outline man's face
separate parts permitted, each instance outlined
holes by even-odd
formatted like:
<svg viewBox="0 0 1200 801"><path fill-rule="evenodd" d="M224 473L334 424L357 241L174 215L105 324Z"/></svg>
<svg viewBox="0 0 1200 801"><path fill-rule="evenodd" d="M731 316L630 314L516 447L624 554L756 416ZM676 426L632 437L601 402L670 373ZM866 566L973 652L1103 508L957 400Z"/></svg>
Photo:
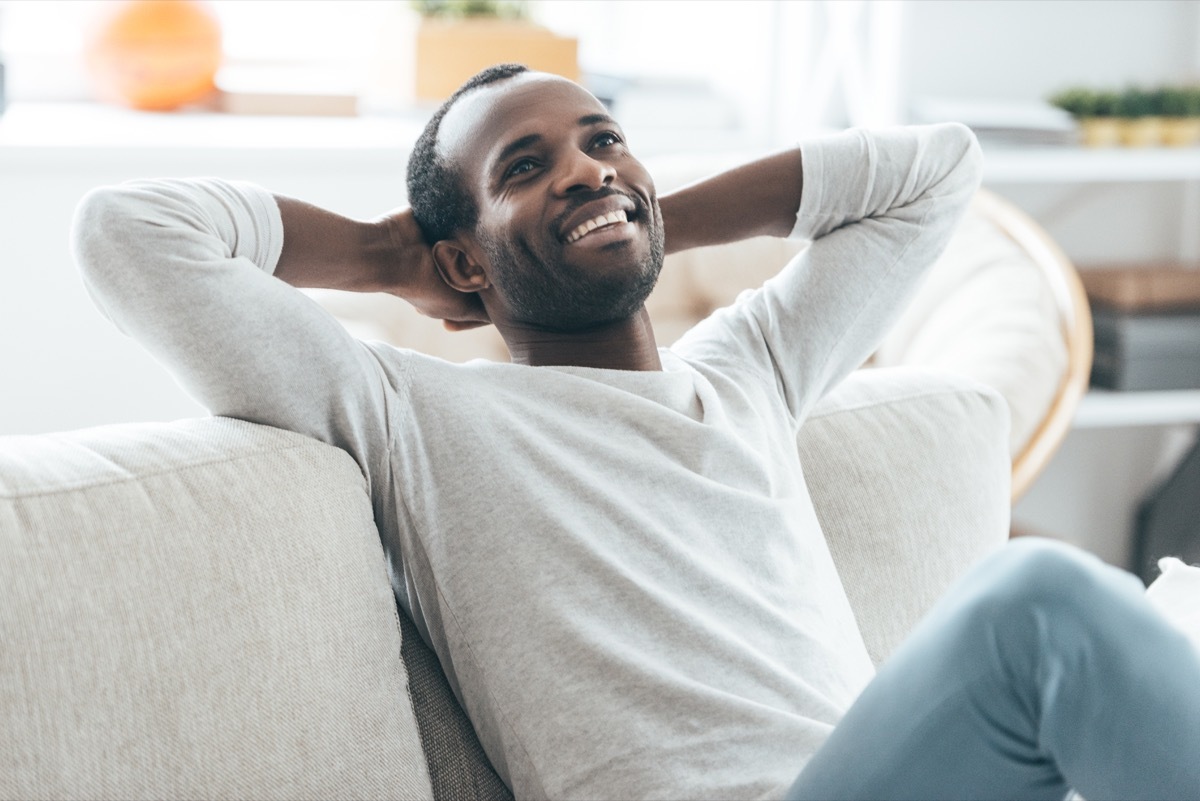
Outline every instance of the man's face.
<svg viewBox="0 0 1200 801"><path fill-rule="evenodd" d="M651 177L627 149L623 133L592 94L566 79L536 73L520 75L461 97L442 122L438 149L457 166L466 188L474 197L480 214L474 235L480 249L482 266L510 323L551 330L576 331L629 317L640 308L656 282L663 260L663 227Z"/></svg>

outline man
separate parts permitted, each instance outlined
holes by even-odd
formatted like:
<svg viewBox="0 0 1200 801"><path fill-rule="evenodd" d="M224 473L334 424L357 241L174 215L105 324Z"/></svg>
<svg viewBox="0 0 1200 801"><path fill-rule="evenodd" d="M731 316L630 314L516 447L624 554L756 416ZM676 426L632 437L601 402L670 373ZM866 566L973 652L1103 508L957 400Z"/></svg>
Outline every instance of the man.
<svg viewBox="0 0 1200 801"><path fill-rule="evenodd" d="M876 679L809 501L793 442L812 404L869 355L944 244L980 180L980 154L962 125L845 133L766 158L659 199L649 177L600 103L572 82L506 65L476 75L437 112L414 150L409 172L410 208L363 224L251 186L213 180L144 182L95 191L80 205L75 251L100 308L164 362L213 413L289 428L346 448L365 472L401 606L433 647L493 763L519 798L746 798L794 795L1061 797L1073 785L1091 796L1186 795L1200 789L1196 654L1145 607L1126 579L1050 545L1013 548L950 600ZM814 242L773 280L697 326L671 349L658 349L643 305L667 252L765 234L811 238ZM357 342L292 285L392 292L455 329L494 323L509 345L513 363L453 364L382 344ZM1121 698L1121 721L1106 720L1111 696ZM1118 636L1138 639L1139 649L1115 647ZM1111 631L1088 622L1099 608ZM1080 649L1106 657L1081 665ZM1154 693L1139 683L1152 672Z"/></svg>

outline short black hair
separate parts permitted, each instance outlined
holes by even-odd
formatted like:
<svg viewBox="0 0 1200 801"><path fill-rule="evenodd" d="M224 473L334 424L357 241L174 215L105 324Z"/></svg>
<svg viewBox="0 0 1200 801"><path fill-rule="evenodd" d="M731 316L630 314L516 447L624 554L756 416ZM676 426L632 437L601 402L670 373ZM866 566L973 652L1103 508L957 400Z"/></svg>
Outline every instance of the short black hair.
<svg viewBox="0 0 1200 801"><path fill-rule="evenodd" d="M529 71L525 64L505 63L486 68L463 83L437 110L426 126L415 144L407 166L407 182L408 200L416 220L427 242L432 244L449 238L459 231L475 227L479 210L469 192L464 187L457 166L448 163L437 155L437 142L441 122L452 106L465 94L475 89Z"/></svg>

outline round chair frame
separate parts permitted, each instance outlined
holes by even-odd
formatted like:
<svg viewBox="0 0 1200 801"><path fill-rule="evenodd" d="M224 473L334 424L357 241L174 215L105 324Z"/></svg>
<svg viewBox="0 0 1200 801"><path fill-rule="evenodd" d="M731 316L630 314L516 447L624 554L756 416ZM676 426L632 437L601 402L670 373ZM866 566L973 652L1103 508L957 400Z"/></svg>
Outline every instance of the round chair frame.
<svg viewBox="0 0 1200 801"><path fill-rule="evenodd" d="M1067 350L1067 368L1048 411L1028 441L1013 458L1011 489L1012 503L1016 503L1047 465L1069 432L1074 414L1088 388L1093 355L1093 333L1090 309L1083 285L1075 267L1059 246L1031 217L1010 202L987 190L980 190L974 201L979 212L1007 236L1031 258L1047 281L1053 293Z"/></svg>

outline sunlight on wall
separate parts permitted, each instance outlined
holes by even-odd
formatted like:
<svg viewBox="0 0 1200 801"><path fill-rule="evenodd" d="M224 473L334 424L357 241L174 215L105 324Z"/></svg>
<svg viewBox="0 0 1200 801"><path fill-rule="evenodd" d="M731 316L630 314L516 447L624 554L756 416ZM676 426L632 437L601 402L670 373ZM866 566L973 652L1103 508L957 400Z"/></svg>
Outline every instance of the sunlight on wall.
<svg viewBox="0 0 1200 801"><path fill-rule="evenodd" d="M684 3L674 0L530 0L533 19L561 34L578 37L584 78L599 95L604 85L625 87L623 119L643 120L644 126L670 133L659 140L688 146L690 125L698 147L778 147L807 130L830 124L890 122L898 103L895 47L901 2L746 0L710 0ZM395 111L411 106L416 15L406 0L209 0L221 20L227 66L281 64L336 75L368 99L360 109ZM94 0L0 0L0 53L7 64L9 100L89 100L91 95L81 56L89 25L108 5Z"/></svg>
<svg viewBox="0 0 1200 801"><path fill-rule="evenodd" d="M550 28L580 38L580 62L586 72L665 83L709 85L718 97L734 105L740 124L762 136L768 123L768 110L773 94L774 41L773 24L777 21L778 5L774 0L715 0L687 3L684 11L677 0L645 0L636 3L588 0L557 0L536 5L537 18Z"/></svg>

